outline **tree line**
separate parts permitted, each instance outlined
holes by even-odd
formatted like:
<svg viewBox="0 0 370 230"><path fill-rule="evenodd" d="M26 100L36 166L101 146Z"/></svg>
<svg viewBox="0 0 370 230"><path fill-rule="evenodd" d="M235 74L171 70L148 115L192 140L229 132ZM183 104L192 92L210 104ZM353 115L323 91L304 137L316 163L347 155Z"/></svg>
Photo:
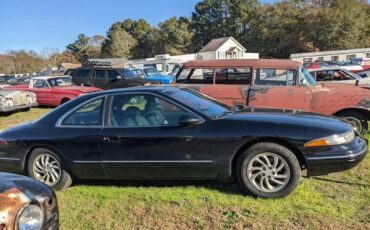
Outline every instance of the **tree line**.
<svg viewBox="0 0 370 230"><path fill-rule="evenodd" d="M89 37L83 34L79 35L76 40L66 46L66 50L62 54L71 54L76 61L83 62L88 58L108 58L123 57L129 59L138 59L166 53L176 55L197 52L211 40L215 38L233 36L250 52L259 52L261 57L288 58L291 53L310 52L324 50L331 50L370 47L370 4L365 0L284 0L269 4L263 4L258 0L204 0L196 4L190 17L172 17L160 23L156 26L152 26L144 19L135 20L129 19L113 23L107 31L106 36L96 35Z"/></svg>

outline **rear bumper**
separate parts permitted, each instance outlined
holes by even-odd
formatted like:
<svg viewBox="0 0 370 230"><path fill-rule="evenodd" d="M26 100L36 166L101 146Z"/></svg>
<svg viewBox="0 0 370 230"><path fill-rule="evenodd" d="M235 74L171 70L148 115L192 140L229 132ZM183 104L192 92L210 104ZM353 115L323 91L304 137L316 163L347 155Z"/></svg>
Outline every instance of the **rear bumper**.
<svg viewBox="0 0 370 230"><path fill-rule="evenodd" d="M33 103L30 105L22 105L10 107L0 107L0 112L7 112L14 111L18 110L25 109L38 106L38 103Z"/></svg>
<svg viewBox="0 0 370 230"><path fill-rule="evenodd" d="M354 141L347 145L343 145L333 146L325 150L318 153L314 153L304 156L307 164L307 175L312 176L325 175L331 173L343 171L354 167L360 163L365 157L368 151L368 147L367 140L361 139L360 137L356 137Z"/></svg>

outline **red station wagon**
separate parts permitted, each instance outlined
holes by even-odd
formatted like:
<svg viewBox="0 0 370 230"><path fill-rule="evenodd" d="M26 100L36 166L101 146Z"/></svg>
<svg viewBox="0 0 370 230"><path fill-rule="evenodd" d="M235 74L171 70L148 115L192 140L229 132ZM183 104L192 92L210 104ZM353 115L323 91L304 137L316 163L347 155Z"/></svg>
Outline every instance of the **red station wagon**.
<svg viewBox="0 0 370 230"><path fill-rule="evenodd" d="M253 60L241 59L229 59L227 60L206 60L192 61L185 63L176 75L176 84L181 84L220 100L229 105L245 105L253 107L257 107L287 109L308 111L341 117L345 118L352 123L359 133L364 134L368 131L368 121L370 117L370 90L364 86L359 86L336 83L317 83L306 69L297 61L273 59L257 59Z"/></svg>

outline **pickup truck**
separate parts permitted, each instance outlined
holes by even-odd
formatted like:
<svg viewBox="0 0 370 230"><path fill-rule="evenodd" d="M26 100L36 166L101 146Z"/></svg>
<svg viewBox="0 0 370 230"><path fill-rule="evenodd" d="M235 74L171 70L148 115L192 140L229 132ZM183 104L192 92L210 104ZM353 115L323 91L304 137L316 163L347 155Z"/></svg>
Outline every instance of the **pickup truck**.
<svg viewBox="0 0 370 230"><path fill-rule="evenodd" d="M370 89L366 86L357 86L348 84L332 83L317 83L306 69L297 61L273 59L257 59L253 60L241 59L230 59L228 60L207 60L191 61L183 64L176 76L176 84L188 87L215 98L227 104L235 106L246 105L252 107L281 109L300 110L336 116L344 118L353 125L356 130L361 134L365 134L368 129L368 121L370 117Z"/></svg>
<svg viewBox="0 0 370 230"><path fill-rule="evenodd" d="M142 79L152 80L153 81L157 81L161 83L162 84L171 84L174 78L173 76L163 75L160 73L159 73L157 69L153 67L146 67L141 69L139 68L135 68L131 69L136 75Z"/></svg>
<svg viewBox="0 0 370 230"><path fill-rule="evenodd" d="M34 77L30 79L28 85L13 85L5 87L5 89L14 89L32 92L36 94L38 104L44 106L48 106L55 107L60 105L70 100L83 94L98 91L102 90L101 89L93 87L77 86L72 84L72 76L44 76L40 77Z"/></svg>

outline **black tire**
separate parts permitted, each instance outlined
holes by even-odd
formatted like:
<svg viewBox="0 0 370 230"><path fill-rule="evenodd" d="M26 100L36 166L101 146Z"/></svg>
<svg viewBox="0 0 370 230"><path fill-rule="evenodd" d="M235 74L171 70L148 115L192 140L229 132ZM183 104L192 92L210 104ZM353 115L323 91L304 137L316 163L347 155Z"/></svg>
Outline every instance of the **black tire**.
<svg viewBox="0 0 370 230"><path fill-rule="evenodd" d="M47 184L50 187L55 190L62 191L69 187L72 183L73 181L71 176L65 168L64 163L63 163L58 155L48 149L42 148L37 148L32 151L28 159L27 166L27 172L30 177L36 180L43 182L44 181L39 180L34 171L33 168L36 159L42 155L46 154L52 157L59 163L60 169L60 175L58 180L56 180L56 183L51 185Z"/></svg>
<svg viewBox="0 0 370 230"><path fill-rule="evenodd" d="M63 98L61 101L60 105L61 105L69 101L71 99L67 98Z"/></svg>
<svg viewBox="0 0 370 230"><path fill-rule="evenodd" d="M267 142L262 142L253 145L244 151L239 157L237 163L237 167L236 171L238 180L242 188L246 193L256 197L269 198L279 198L287 196L293 192L299 184L301 176L301 168L298 160L296 156L287 148L281 145L275 143ZM266 153L272 154L274 156L278 156L281 161L285 165L283 169L289 168L289 176L285 179L285 185L280 185L284 187L281 187L278 191L267 192L257 188L251 181L248 176L247 168L253 162L256 157L260 156ZM265 173L262 173L262 177L265 177ZM280 186L276 183L277 187ZM270 170L269 173L273 173Z"/></svg>
<svg viewBox="0 0 370 230"><path fill-rule="evenodd" d="M368 131L368 121L365 115L362 113L358 111L354 110L347 110L345 111L340 112L336 115L339 117L341 117L348 120L350 122L351 122L351 118L354 118L361 122L361 126L362 126L360 131L358 131L362 136L366 135Z"/></svg>

